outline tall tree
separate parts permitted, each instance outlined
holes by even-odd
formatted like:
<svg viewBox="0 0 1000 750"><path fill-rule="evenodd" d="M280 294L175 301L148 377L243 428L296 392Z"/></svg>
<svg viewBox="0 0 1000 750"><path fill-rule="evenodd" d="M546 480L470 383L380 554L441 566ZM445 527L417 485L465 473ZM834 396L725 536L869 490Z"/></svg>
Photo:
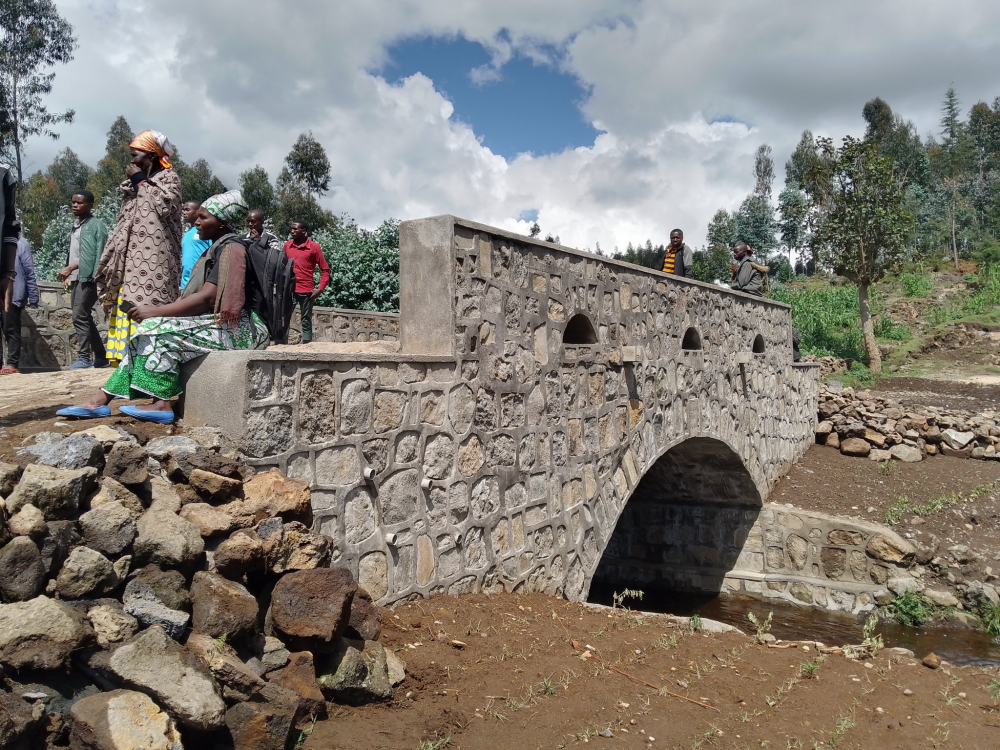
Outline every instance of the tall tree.
<svg viewBox="0 0 1000 750"><path fill-rule="evenodd" d="M66 148L59 152L46 170L46 174L54 180L59 187L61 204L68 204L73 194L81 189L85 188L93 175L93 169L83 162L73 150Z"/></svg>
<svg viewBox="0 0 1000 750"><path fill-rule="evenodd" d="M51 127L73 121L74 110L51 114L42 99L51 92L55 73L47 72L52 66L71 62L76 44L71 25L59 15L52 0L1 0L0 5L0 28L4 32L0 44L0 87L4 92L4 101L10 128L9 140L13 151L19 182L23 181L23 149L27 139L40 135L56 139L59 135Z"/></svg>
<svg viewBox="0 0 1000 750"><path fill-rule="evenodd" d="M860 140L847 137L838 151L829 139L820 139L821 150L832 164L829 200L824 207L818 230L826 249L824 259L838 275L846 277L857 285L864 341L871 370L878 375L882 371L881 354L876 342L870 307L870 287L887 274L896 270L903 261L905 248L913 222L906 208L906 194L895 173L891 160L880 153L877 144L867 139Z"/></svg>
<svg viewBox="0 0 1000 750"><path fill-rule="evenodd" d="M322 145L309 132L300 135L285 159L285 166L289 180L301 190L317 198L328 192L331 175L330 162Z"/></svg>
<svg viewBox="0 0 1000 750"><path fill-rule="evenodd" d="M785 187L779 195L778 200L778 211L779 217L777 225L781 241L802 260L801 253L808 244L808 231L809 203L807 197L794 180L787 180Z"/></svg>
<svg viewBox="0 0 1000 750"><path fill-rule="evenodd" d="M191 200L201 202L214 195L225 192L227 188L213 172L207 160L199 159L190 165L183 161L179 156L175 155L171 160L181 182L183 200L187 201Z"/></svg>
<svg viewBox="0 0 1000 750"><path fill-rule="evenodd" d="M713 217L708 226L706 238L710 248L720 247L727 252L737 243L737 228L735 215L724 209L719 209Z"/></svg>
<svg viewBox="0 0 1000 750"><path fill-rule="evenodd" d="M126 179L125 169L131 160L129 145L135 136L124 116L119 116L112 124L107 135L105 156L99 161L96 169L88 184L88 188L93 192L96 201L100 203L106 195L115 193L119 184Z"/></svg>
<svg viewBox="0 0 1000 750"><path fill-rule="evenodd" d="M862 114L867 124L865 137L877 145L881 153L893 160L897 174L905 185L915 184L925 186L930 179L930 169L926 151L912 122L904 120L892 111L891 107L881 98L877 97L864 104Z"/></svg>
<svg viewBox="0 0 1000 750"><path fill-rule="evenodd" d="M67 205L62 199L60 186L53 178L38 171L25 182L21 197L23 233L33 248L38 248L41 242L42 235L50 221L55 217L61 206Z"/></svg>
<svg viewBox="0 0 1000 750"><path fill-rule="evenodd" d="M261 165L256 166L239 174L238 183L248 206L252 209L260 209L267 215L271 215L275 202L275 192L267 172Z"/></svg>
<svg viewBox="0 0 1000 750"><path fill-rule="evenodd" d="M767 144L763 144L756 150L755 157L754 172L755 182L754 195L759 197L766 202L770 202L772 195L772 187L774 179L774 166L771 147Z"/></svg>

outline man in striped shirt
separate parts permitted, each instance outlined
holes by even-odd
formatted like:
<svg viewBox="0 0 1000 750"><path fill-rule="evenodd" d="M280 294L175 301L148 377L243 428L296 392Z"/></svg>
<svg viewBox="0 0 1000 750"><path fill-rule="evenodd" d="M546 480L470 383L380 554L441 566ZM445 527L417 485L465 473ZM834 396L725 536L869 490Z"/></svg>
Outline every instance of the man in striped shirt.
<svg viewBox="0 0 1000 750"><path fill-rule="evenodd" d="M693 250L683 242L683 232L679 229L673 229L670 234L670 243L666 248L657 265L657 269L667 273L684 277L691 277L693 268Z"/></svg>

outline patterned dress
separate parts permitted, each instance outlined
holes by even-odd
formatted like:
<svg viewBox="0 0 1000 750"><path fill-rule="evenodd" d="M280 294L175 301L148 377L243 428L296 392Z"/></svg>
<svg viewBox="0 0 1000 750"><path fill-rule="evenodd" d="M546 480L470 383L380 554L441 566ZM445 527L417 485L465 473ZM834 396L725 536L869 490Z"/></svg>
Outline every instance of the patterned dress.
<svg viewBox="0 0 1000 750"><path fill-rule="evenodd" d="M182 200L180 179L174 169L163 169L141 183L137 190L129 180L120 185L123 197L119 218L109 237L95 275L101 300L107 310L112 310L107 347L109 361L116 363L124 356L128 341L137 328L119 308L124 299L135 305L147 304L162 305L175 301L178 297L181 268Z"/></svg>
<svg viewBox="0 0 1000 750"><path fill-rule="evenodd" d="M244 310L236 327L217 323L213 313L192 317L149 318L138 325L128 344L124 359L104 385L103 390L110 395L131 399L151 397L167 400L175 397L183 391L180 376L180 368L182 364L212 351L265 348L269 340L267 328L257 316Z"/></svg>

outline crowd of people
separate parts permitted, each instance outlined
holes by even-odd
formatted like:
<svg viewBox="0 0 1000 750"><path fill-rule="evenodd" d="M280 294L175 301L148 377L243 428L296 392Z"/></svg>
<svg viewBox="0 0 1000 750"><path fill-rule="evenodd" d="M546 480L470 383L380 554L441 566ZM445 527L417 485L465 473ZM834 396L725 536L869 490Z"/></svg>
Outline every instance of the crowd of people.
<svg viewBox="0 0 1000 750"><path fill-rule="evenodd" d="M262 348L275 338L251 302L262 298L248 263L252 246L282 251L291 262L294 278L292 297L301 314L301 343L312 341L312 305L330 281L330 269L319 245L309 238L310 227L304 220L291 223L290 240L283 242L267 228L264 211L247 206L239 190L227 191L203 202L183 201L181 182L169 159L175 150L164 134L146 129L131 142L131 162L127 165L118 220L110 230L94 213L94 195L84 188L73 194L70 208L74 216L65 266L56 275L70 294L78 354L68 370L109 367L114 370L100 391L86 401L58 410L58 415L89 419L110 416L113 399L153 399L147 406L121 406L121 413L143 420L165 423L175 420L172 402L181 392L180 366L210 351ZM15 184L10 169L0 166L2 253L0 257L0 295L3 307L4 364L0 374L18 373L21 344L21 314L24 306L38 306L39 296L30 249L15 218ZM731 289L761 296L766 268L752 262L752 249L742 243L735 246ZM674 229L658 266L663 272L690 278L694 256L680 229ZM100 303L109 322L106 340L101 337L93 312Z"/></svg>

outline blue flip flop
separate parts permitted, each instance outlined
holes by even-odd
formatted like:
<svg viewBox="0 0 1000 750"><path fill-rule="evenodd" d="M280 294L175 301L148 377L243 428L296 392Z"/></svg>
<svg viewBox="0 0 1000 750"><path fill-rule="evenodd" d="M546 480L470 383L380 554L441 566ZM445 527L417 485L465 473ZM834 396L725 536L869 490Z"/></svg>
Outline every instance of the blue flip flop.
<svg viewBox="0 0 1000 750"><path fill-rule="evenodd" d="M173 423L175 418L173 411L161 411L145 410L134 406L126 405L119 408L120 413L141 420L162 424L169 424Z"/></svg>
<svg viewBox="0 0 1000 750"><path fill-rule="evenodd" d="M112 416L110 406L103 406L94 408L90 408L74 406L70 406L61 409L56 412L57 416L72 417L83 419L108 417Z"/></svg>

